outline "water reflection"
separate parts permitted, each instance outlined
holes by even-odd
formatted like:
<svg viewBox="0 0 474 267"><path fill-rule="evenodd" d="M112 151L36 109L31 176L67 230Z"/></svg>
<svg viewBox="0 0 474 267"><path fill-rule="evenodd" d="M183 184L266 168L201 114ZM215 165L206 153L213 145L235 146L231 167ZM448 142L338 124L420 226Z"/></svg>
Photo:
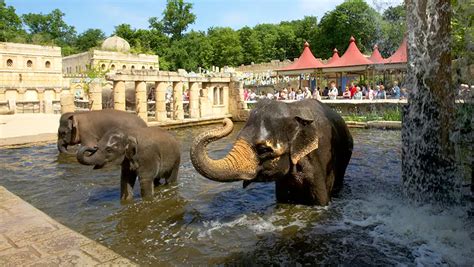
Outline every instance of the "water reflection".
<svg viewBox="0 0 474 267"><path fill-rule="evenodd" d="M412 207L400 194L400 131L353 130L355 149L347 172L344 190L326 208L276 204L274 183L256 183L243 190L242 183L218 183L207 180L194 171L189 158L189 148L192 138L209 127L198 127L173 131L181 142L182 160L178 184L161 186L152 201L140 201L138 185L135 189L135 202L121 206L119 199L120 168L111 166L100 170L78 164L73 156L59 155L54 144L27 148L1 150L0 184L6 187L59 221L141 264L151 265L166 264L177 265L188 264L205 265L209 264L254 265L311 263L361 265L426 264L473 265L470 255L474 255L473 226L466 214L469 207L459 207L445 212L431 206ZM211 157L222 157L231 148L236 132L231 136L210 145Z"/></svg>

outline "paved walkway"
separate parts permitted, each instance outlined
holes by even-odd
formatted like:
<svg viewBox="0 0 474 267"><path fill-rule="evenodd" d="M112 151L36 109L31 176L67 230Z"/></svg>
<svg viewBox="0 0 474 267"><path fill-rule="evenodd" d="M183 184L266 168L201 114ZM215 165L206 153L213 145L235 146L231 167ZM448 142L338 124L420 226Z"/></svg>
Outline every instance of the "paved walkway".
<svg viewBox="0 0 474 267"><path fill-rule="evenodd" d="M57 140L57 131L59 124L60 114L15 114L13 115L0 115L0 146L19 145L30 143L47 142Z"/></svg>
<svg viewBox="0 0 474 267"><path fill-rule="evenodd" d="M133 262L123 257L100 244L77 233L62 225L7 190L0 185L0 266L113 266L136 266Z"/></svg>

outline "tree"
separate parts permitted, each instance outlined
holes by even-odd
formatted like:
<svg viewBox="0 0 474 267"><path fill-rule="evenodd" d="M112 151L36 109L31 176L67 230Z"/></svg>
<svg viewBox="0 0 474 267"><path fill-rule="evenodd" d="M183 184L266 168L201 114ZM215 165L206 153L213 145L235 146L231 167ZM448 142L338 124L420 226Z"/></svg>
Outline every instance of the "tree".
<svg viewBox="0 0 474 267"><path fill-rule="evenodd" d="M227 27L217 27L215 28L210 28L208 31L208 35L210 39L213 49L214 54L212 64L218 66L222 67L225 66L235 66L240 65L243 60L242 48L240 44L239 34L231 28Z"/></svg>
<svg viewBox="0 0 474 267"><path fill-rule="evenodd" d="M25 39L26 33L22 28L22 23L20 17L17 15L14 7L10 6L7 7L5 1L1 0L0 3L0 41L4 42L13 41L21 41Z"/></svg>
<svg viewBox="0 0 474 267"><path fill-rule="evenodd" d="M71 45L74 43L76 36L76 32L74 27L67 24L63 19L64 14L59 9L55 9L50 13L45 15L40 13L41 14L30 13L22 15L23 22L32 36L32 41L38 40L41 42L51 42L56 45L62 46ZM33 37L36 35L36 39Z"/></svg>
<svg viewBox="0 0 474 267"><path fill-rule="evenodd" d="M242 48L243 57L243 61L242 63L247 65L252 63L252 62L256 63L260 63L262 58L262 43L260 42L256 32L250 27L247 26L242 28L238 31Z"/></svg>
<svg viewBox="0 0 474 267"><path fill-rule="evenodd" d="M383 20L380 25L382 33L382 36L378 44L381 53L385 58L391 55L397 50L405 35L407 27L406 26L406 12L405 5L403 4L394 7L390 7L385 10L383 14Z"/></svg>
<svg viewBox="0 0 474 267"><path fill-rule="evenodd" d="M75 48L80 52L86 51L90 49L99 45L105 39L105 35L103 31L99 29L89 29L78 35L78 36L75 43Z"/></svg>
<svg viewBox="0 0 474 267"><path fill-rule="evenodd" d="M166 8L163 13L163 17L160 21L155 17L149 18L150 27L156 30L161 31L166 34L170 35L172 40L176 40L182 38L184 32L188 27L189 25L194 23L197 17L191 11L193 4L185 2L182 0L168 0Z"/></svg>
<svg viewBox="0 0 474 267"><path fill-rule="evenodd" d="M320 31L319 39L315 46L321 55L326 58L330 57L334 48L342 52L347 48L350 36L356 37L358 47L364 52L370 53L374 44L380 39L381 31L377 31L377 25L380 25L381 16L363 0L348 0L337 6L334 10L327 13L323 16L319 25Z"/></svg>

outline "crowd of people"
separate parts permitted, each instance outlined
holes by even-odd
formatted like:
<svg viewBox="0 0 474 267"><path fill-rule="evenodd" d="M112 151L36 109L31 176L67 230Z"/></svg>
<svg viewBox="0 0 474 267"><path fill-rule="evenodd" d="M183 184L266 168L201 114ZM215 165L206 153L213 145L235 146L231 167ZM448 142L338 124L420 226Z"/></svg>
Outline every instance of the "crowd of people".
<svg viewBox="0 0 474 267"><path fill-rule="evenodd" d="M258 93L254 90L248 89L244 89L244 97L245 101L256 101L260 99L287 100L301 100L310 98L319 100L324 99L336 100L337 99L350 99L359 100L366 99L370 100L381 99L407 99L407 93L406 88L401 88L398 86L398 82L394 81L392 89L386 90L383 84L376 85L374 90L370 85L358 85L353 82L350 86L346 86L345 90L342 92L340 86L338 89L335 82L330 82L329 86L322 90L318 87L311 91L308 87L301 88L303 89L286 88L272 92L262 92Z"/></svg>

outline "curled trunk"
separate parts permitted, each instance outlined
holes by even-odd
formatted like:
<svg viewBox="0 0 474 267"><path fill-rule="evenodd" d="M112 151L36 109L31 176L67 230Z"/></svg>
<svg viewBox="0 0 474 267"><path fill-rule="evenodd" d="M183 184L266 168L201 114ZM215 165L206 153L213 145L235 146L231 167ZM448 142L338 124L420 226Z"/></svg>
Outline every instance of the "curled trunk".
<svg viewBox="0 0 474 267"><path fill-rule="evenodd" d="M76 157L79 162L80 163L84 165L90 165L103 166L105 162L105 161L104 157L100 156L100 153L97 153L97 148L93 148L85 146L82 146L78 151Z"/></svg>
<svg viewBox="0 0 474 267"><path fill-rule="evenodd" d="M257 174L258 161L256 153L250 144L242 138L238 139L229 153L224 158L216 160L210 158L206 151L206 147L209 143L229 135L233 129L233 124L231 120L226 118L223 122L223 128L211 130L200 135L195 139L191 147L190 154L192 164L199 173L209 179L221 182L229 182L243 180L250 180L255 178Z"/></svg>

